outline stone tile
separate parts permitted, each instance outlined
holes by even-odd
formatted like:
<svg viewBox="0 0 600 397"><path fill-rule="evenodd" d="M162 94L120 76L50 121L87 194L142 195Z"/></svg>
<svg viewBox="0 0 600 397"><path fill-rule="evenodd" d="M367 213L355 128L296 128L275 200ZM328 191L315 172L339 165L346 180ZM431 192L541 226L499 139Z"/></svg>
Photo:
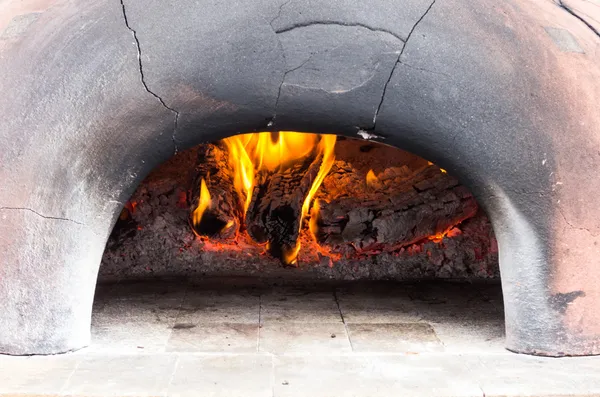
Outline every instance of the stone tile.
<svg viewBox="0 0 600 397"><path fill-rule="evenodd" d="M460 356L407 356L403 355L367 356L350 355L346 356L283 356L275 358L274 395L278 397L346 397L367 396L371 397L408 396L426 397L431 396L441 397L448 396L482 396L481 390L460 364Z"/></svg>
<svg viewBox="0 0 600 397"><path fill-rule="evenodd" d="M80 358L73 355L55 356L19 357L0 356L0 394L5 395L5 393L40 394L58 394L63 388L69 378L75 370Z"/></svg>
<svg viewBox="0 0 600 397"><path fill-rule="evenodd" d="M181 356L179 361L169 389L168 395L172 397L195 397L199 396L224 397L238 396L251 397L272 397L272 357L263 355L229 355L227 356Z"/></svg>
<svg viewBox="0 0 600 397"><path fill-rule="evenodd" d="M471 301L481 302L483 297L478 287L478 284L463 282L417 282L412 285L409 294L413 301L422 302L426 302L432 304L447 304L462 305Z"/></svg>
<svg viewBox="0 0 600 397"><path fill-rule="evenodd" d="M504 348L505 342L505 336L504 321L501 319L483 319L479 321L463 321L457 320L431 324L437 336L443 344L445 351L453 353L473 353L496 354L513 354Z"/></svg>
<svg viewBox="0 0 600 397"><path fill-rule="evenodd" d="M398 323L394 324L347 324L349 334L354 352L370 352L379 353L392 352L413 353L437 351L443 351L443 346L430 325L425 323Z"/></svg>
<svg viewBox="0 0 600 397"><path fill-rule="evenodd" d="M258 324L218 323L211 323L195 325L182 323L177 323L168 342L167 351L172 352L256 352L258 347Z"/></svg>
<svg viewBox="0 0 600 397"><path fill-rule="evenodd" d="M472 295L469 299L457 298L451 298L447 300L442 299L438 300L426 301L417 300L413 302L415 308L420 314L422 320L431 323L477 323L483 321L494 321L503 319L503 312L499 309L487 299L479 295Z"/></svg>
<svg viewBox="0 0 600 397"><path fill-rule="evenodd" d="M469 370L472 376L480 385L486 396L527 396L534 395L538 396L583 395L600 394L600 360L596 357L564 358L546 358L515 354L501 355L482 354L474 356L466 356L463 362Z"/></svg>
<svg viewBox="0 0 600 397"><path fill-rule="evenodd" d="M260 333L259 351L277 354L290 354L295 353L318 354L341 354L351 352L351 347L346 332L345 327L343 323L311 323L289 322L283 323L269 322L262 325Z"/></svg>
<svg viewBox="0 0 600 397"><path fill-rule="evenodd" d="M106 299L115 300L145 300L159 303L163 301L182 300L189 288L187 283L168 278L160 278L152 281L143 281L123 282L111 284L107 284L105 288L109 287L110 289Z"/></svg>
<svg viewBox="0 0 600 397"><path fill-rule="evenodd" d="M202 324L219 322L236 323L258 324L259 317L260 299L258 295L240 293L236 294L228 292L224 293L217 291L205 291L188 294L181 307L178 323Z"/></svg>
<svg viewBox="0 0 600 397"><path fill-rule="evenodd" d="M121 324L113 323L101 326L96 325L92 327L92 337L90 346L84 351L92 352L115 353L127 354L130 353L160 353L166 350L167 343L172 331L172 327L167 324L158 324L141 321L136 323L127 323L125 322Z"/></svg>
<svg viewBox="0 0 600 397"><path fill-rule="evenodd" d="M325 323L331 323L342 322L340 312L333 293L321 292L313 292L301 294L288 293L277 293L267 294L261 297L261 312L260 317L262 323L277 322Z"/></svg>
<svg viewBox="0 0 600 397"><path fill-rule="evenodd" d="M450 326L464 324L468 324L475 327L482 324L494 322L503 322L503 314L493 307L489 305L478 305L469 307L449 305L429 305L425 308L419 308L423 321L432 324L443 324Z"/></svg>
<svg viewBox="0 0 600 397"><path fill-rule="evenodd" d="M268 296L278 297L282 296L293 297L299 297L308 296L312 299L320 298L325 299L329 299L334 296L334 289L331 285L321 284L304 284L300 285L288 285L272 286L263 291L263 296L270 297Z"/></svg>
<svg viewBox="0 0 600 397"><path fill-rule="evenodd" d="M476 285L479 290L484 298L485 301L489 301L495 308L501 312L504 310L502 289L499 283L491 283L479 283Z"/></svg>
<svg viewBox="0 0 600 397"><path fill-rule="evenodd" d="M115 300L107 302L95 312L92 315L92 325L101 327L111 325L136 324L163 324L169 326L173 325L179 314L181 302L175 301L171 301L157 302L140 299L132 299L128 300Z"/></svg>
<svg viewBox="0 0 600 397"><path fill-rule="evenodd" d="M399 323L416 322L420 320L421 316L416 307L406 294L381 294L374 296L367 293L358 293L351 294L339 293L338 297L340 308L346 323Z"/></svg>
<svg viewBox="0 0 600 397"><path fill-rule="evenodd" d="M358 295L376 297L382 296L387 297L395 296L400 297L404 297L409 296L412 291L416 288L415 283L404 283L392 281L374 281L368 282L365 281L361 282L355 282L338 285L335 289L339 296L340 294L349 295Z"/></svg>
<svg viewBox="0 0 600 397"><path fill-rule="evenodd" d="M165 395L169 382L174 370L177 357L173 355L123 355L119 356L89 355L82 360L62 391L63 394L93 396L127 395L146 396Z"/></svg>

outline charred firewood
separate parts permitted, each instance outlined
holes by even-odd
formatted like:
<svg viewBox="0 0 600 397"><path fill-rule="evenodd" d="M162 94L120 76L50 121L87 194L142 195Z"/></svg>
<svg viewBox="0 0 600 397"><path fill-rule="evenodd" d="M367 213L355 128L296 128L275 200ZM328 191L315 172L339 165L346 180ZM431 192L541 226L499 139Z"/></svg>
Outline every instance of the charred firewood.
<svg viewBox="0 0 600 397"><path fill-rule="evenodd" d="M387 172L389 178L373 181L369 184L364 180L357 182L358 173L347 164L342 162L337 162L323 184L333 190L345 184L350 194L342 194L338 191L330 201L331 194L321 193L318 202L320 209L316 220L317 230L316 237L320 244L328 245L335 252L347 254L357 254L384 251L393 251L426 239L440 238L448 229L477 214L477 204L470 192L455 179L436 166L430 166L414 171L404 167ZM358 188L358 183L362 184L362 189ZM364 193L356 193L359 189Z"/></svg>
<svg viewBox="0 0 600 397"><path fill-rule="evenodd" d="M191 188L189 224L197 235L221 238L230 238L235 236L241 225L243 205L234 187L233 178L234 174L228 162L228 154L226 145L206 144L199 148L195 170L196 174Z"/></svg>
<svg viewBox="0 0 600 397"><path fill-rule="evenodd" d="M252 198L246 217L246 227L249 234L256 242L268 244L269 253L275 257L280 259L284 265L290 265L296 262L299 232L301 227L302 215L302 207L317 176L322 162L323 154L307 156L302 162L298 162L274 172L261 170L256 177Z"/></svg>

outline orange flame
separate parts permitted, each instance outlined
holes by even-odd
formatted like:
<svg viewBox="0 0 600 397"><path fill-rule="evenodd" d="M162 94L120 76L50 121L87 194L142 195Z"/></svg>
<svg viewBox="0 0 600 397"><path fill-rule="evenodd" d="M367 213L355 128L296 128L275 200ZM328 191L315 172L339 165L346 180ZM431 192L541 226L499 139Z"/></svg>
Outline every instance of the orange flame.
<svg viewBox="0 0 600 397"><path fill-rule="evenodd" d="M447 173L447 171L445 169L438 167L440 169L441 173ZM430 161L428 161L428 165L430 166L435 164Z"/></svg>
<svg viewBox="0 0 600 397"><path fill-rule="evenodd" d="M197 206L192 215L192 221L194 225L199 225L202 219L204 213L207 209L211 207L211 197L203 177L201 181L200 193Z"/></svg>
<svg viewBox="0 0 600 397"><path fill-rule="evenodd" d="M224 139L223 142L229 147L229 163L234 167L234 186L244 203L244 213L246 213L251 201L255 172L255 168L246 147L252 137L252 134L248 134Z"/></svg>
<svg viewBox="0 0 600 397"><path fill-rule="evenodd" d="M317 175L302 206L300 225L305 217L309 214L310 205L319 187L334 163L334 150L336 139L336 135L323 135L284 131L276 133L264 132L239 135L223 139L229 150L229 162L232 166L234 171L234 186L244 205L244 214L246 213L251 203L256 174L261 170L274 171L291 166L295 162L313 153L318 157L322 156L321 164ZM289 252L284 254L284 262L293 263L300 248L300 243Z"/></svg>
<svg viewBox="0 0 600 397"><path fill-rule="evenodd" d="M374 187L379 181L372 169L370 169L367 174L366 177L366 183L368 187Z"/></svg>
<svg viewBox="0 0 600 397"><path fill-rule="evenodd" d="M441 233L437 233L433 235L428 237L428 239L436 243L438 243L442 242L445 237L451 237L449 238L455 237L463 233L462 232L462 231L456 227L452 226Z"/></svg>
<svg viewBox="0 0 600 397"><path fill-rule="evenodd" d="M336 139L336 135L321 135L321 139L318 144L318 148L319 154L323 154L322 162L319 171L303 204L302 211L302 216L303 218L308 215L311 202L315 194L333 165L335 160L334 151Z"/></svg>
<svg viewBox="0 0 600 397"><path fill-rule="evenodd" d="M328 172L333 162L333 149L336 139L335 135L327 135L309 134L294 132L281 132L277 133L262 132L258 133L244 134L223 139L229 150L229 161L234 167L234 183L236 190L245 204L245 212L248 209L251 199L255 176L258 171L263 170L275 171L309 155L316 148L324 154L323 164L307 200L309 203L325 176L320 174ZM303 211L306 215L308 211L306 203L303 207Z"/></svg>

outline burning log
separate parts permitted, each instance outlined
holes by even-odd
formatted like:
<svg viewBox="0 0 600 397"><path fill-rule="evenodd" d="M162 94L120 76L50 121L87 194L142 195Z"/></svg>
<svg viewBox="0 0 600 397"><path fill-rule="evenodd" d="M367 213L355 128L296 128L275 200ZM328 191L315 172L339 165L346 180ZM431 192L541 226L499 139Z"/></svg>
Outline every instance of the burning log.
<svg viewBox="0 0 600 397"><path fill-rule="evenodd" d="M236 136L225 139L217 145L204 145L198 155L197 175L192 192L191 224L196 234L212 236L231 237L244 224L249 236L258 243L266 243L270 254L281 260L286 265L294 264L300 247L298 240L303 219L308 213L308 205L334 161L333 151L336 139L334 135L321 136L313 134L302 134L290 132L277 133L262 133Z"/></svg>
<svg viewBox="0 0 600 397"><path fill-rule="evenodd" d="M284 265L290 265L295 263L300 246L298 242L303 216L303 206L317 178L325 156L321 151L308 156L301 161L293 163L276 171L261 170L255 179L255 183L249 208L246 217L246 225L249 235L256 241L260 243L267 243L270 254L280 259Z"/></svg>
<svg viewBox="0 0 600 397"><path fill-rule="evenodd" d="M189 222L193 230L197 235L224 238L233 238L239 230L243 215L242 210L243 206L235 189L233 181L233 172L228 161L228 150L225 145L205 144L199 148L195 170L196 174L191 190L190 211Z"/></svg>
<svg viewBox="0 0 600 397"><path fill-rule="evenodd" d="M381 251L393 251L426 239L441 239L448 230L477 213L477 204L470 192L455 179L436 166L430 166L414 171L404 167L386 171L381 179L375 177L370 171L367 178L362 180L362 190L357 185L357 172L344 162L337 162L324 184L336 191L336 186L346 185L346 191L353 192L363 190L364 194L337 194L333 199L325 193L320 194L317 205L318 211L314 211L311 224L316 226L313 231L319 243L331 247L333 251L345 254L354 254L373 253Z"/></svg>

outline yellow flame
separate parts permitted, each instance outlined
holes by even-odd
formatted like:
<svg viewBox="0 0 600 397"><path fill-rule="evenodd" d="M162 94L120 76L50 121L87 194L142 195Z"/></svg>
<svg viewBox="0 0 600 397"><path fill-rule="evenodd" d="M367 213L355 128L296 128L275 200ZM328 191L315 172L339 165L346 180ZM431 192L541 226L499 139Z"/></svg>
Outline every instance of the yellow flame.
<svg viewBox="0 0 600 397"><path fill-rule="evenodd" d="M336 135L322 135L318 145L319 154L323 154L321 165L319 171L303 204L302 211L302 219L309 213L310 203L321 184L331 168L335 160L334 150L336 139Z"/></svg>
<svg viewBox="0 0 600 397"><path fill-rule="evenodd" d="M244 214L246 213L251 202L256 174L260 171L274 171L287 167L313 153L318 157L322 156L319 171L303 203L299 225L302 226L303 220L309 213L310 205L319 187L334 163L334 150L336 139L336 135L323 135L283 131L274 133L265 132L237 135L223 140L229 149L229 162L232 166L234 171L234 186L244 205ZM289 252L284 254L284 262L293 263L300 249L300 243Z"/></svg>
<svg viewBox="0 0 600 397"><path fill-rule="evenodd" d="M439 168L442 173L447 173L447 171L445 169L441 168ZM430 166L435 164L431 162L429 160L428 163L429 167Z"/></svg>
<svg viewBox="0 0 600 397"><path fill-rule="evenodd" d="M234 171L234 186L244 203L244 214L250 205L255 174L254 165L246 150L247 138L252 135L240 135L240 136L229 138L223 140L229 149L229 163L233 165Z"/></svg>
<svg viewBox="0 0 600 397"><path fill-rule="evenodd" d="M372 169L370 169L367 174L366 177L366 183L368 187L372 187L378 183L378 179Z"/></svg>
<svg viewBox="0 0 600 397"><path fill-rule="evenodd" d="M205 210L211 207L211 197L205 182L204 178L202 178L201 183L200 190L200 194L198 200L198 204L192 215L192 220L194 225L199 225Z"/></svg>
<svg viewBox="0 0 600 397"><path fill-rule="evenodd" d="M296 265L297 263L297 257L301 247L301 243L297 243L295 247L287 252L283 252L282 257L283 263L289 265Z"/></svg>
<svg viewBox="0 0 600 397"><path fill-rule="evenodd" d="M229 161L234 167L234 185L236 190L245 204L244 213L248 210L251 200L256 172L263 170L275 171L309 155L315 148L324 155L320 171L303 205L303 215L308 214L308 207L316 191L334 162L333 151L336 139L335 135L327 135L309 134L285 131L277 133L264 132L238 135L223 140L229 149Z"/></svg>

